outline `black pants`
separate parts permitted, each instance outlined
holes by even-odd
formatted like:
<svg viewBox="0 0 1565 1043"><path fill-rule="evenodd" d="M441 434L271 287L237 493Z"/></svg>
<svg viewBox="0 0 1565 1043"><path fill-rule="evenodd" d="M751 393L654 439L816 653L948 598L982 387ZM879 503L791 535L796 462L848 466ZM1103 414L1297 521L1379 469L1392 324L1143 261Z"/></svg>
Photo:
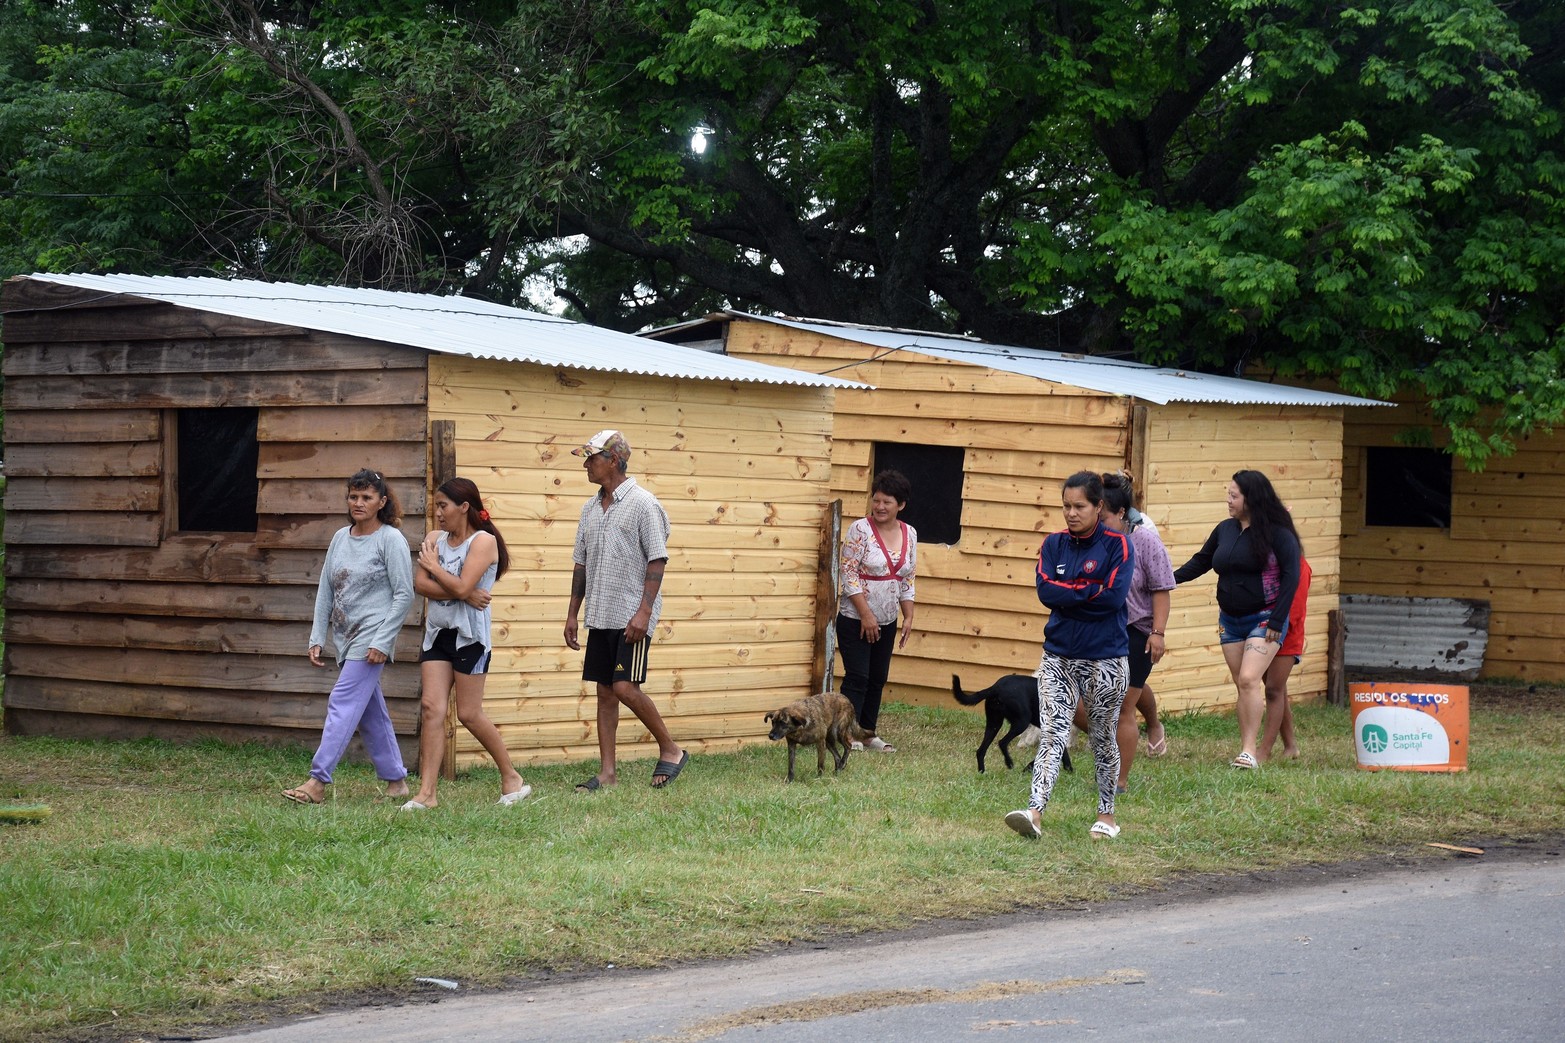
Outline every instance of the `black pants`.
<svg viewBox="0 0 1565 1043"><path fill-rule="evenodd" d="M879 640L873 643L865 641L861 635L861 621L839 614L836 621L838 644L844 671L842 693L854 707L860 725L868 731L876 731L883 690L889 671L897 629L896 622L881 626Z"/></svg>

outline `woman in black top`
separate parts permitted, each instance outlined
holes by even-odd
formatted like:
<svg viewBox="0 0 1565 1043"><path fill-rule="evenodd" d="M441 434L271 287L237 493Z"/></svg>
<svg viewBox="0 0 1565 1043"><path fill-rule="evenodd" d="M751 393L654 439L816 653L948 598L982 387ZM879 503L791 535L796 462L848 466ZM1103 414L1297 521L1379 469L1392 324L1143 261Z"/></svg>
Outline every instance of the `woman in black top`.
<svg viewBox="0 0 1565 1043"><path fill-rule="evenodd" d="M1235 768L1252 769L1257 766L1257 741L1264 710L1264 676L1287 629L1289 611L1299 582L1300 543L1292 520L1266 476L1257 470L1236 471L1227 489L1228 519L1218 524L1202 548L1174 573L1179 585L1215 569L1218 574L1219 633L1224 656L1237 689L1237 711L1243 750L1230 762Z"/></svg>

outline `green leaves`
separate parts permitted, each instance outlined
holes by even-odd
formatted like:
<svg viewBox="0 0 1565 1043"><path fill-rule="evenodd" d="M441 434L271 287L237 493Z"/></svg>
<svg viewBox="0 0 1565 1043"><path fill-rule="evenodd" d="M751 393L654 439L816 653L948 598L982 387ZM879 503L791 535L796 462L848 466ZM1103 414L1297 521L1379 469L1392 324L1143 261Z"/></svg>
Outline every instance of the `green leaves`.
<svg viewBox="0 0 1565 1043"><path fill-rule="evenodd" d="M1384 0L1345 9L1303 0L785 0L632 0L618 4L483 0L441 7L405 0L250 5L249 0L131 0L130 4L19 1L0 9L0 219L22 234L0 242L0 268L223 269L257 275L479 293L517 301L557 292L583 315L628 329L725 305L894 326L957 329L1001 342L1104 352L1227 371L1246 364L1341 380L1346 389L1383 398L1405 389L1430 395L1459 448L1477 462L1533 427L1560 421L1559 336L1565 317L1565 163L1561 157L1565 10L1541 0Z"/></svg>

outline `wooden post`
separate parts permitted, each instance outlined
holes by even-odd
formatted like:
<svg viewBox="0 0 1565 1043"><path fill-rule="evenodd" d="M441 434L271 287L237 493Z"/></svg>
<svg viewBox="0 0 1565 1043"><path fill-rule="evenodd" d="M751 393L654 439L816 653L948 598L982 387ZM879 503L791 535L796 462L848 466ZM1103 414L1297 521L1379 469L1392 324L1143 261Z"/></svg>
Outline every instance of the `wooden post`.
<svg viewBox="0 0 1565 1043"><path fill-rule="evenodd" d="M455 421L435 420L430 422L430 447L426 531L434 527L434 491L445 481L457 475L456 458ZM448 780L456 778L456 755L454 739L458 722L455 699L448 699L448 707L444 723L445 738L443 762L440 767L441 776Z"/></svg>
<svg viewBox="0 0 1565 1043"><path fill-rule="evenodd" d="M1132 477L1134 502L1138 509L1144 509L1147 478L1147 445L1149 437L1150 410L1146 405L1136 405L1132 408L1130 439L1127 454L1127 469Z"/></svg>
<svg viewBox="0 0 1565 1043"><path fill-rule="evenodd" d="M818 553L815 625L818 641L812 668L813 691L823 693L829 691L833 681L836 637L835 624L839 593L840 549L842 514L842 501L838 499L828 504L823 517Z"/></svg>
<svg viewBox="0 0 1565 1043"><path fill-rule="evenodd" d="M430 483L429 488L431 504L435 488L448 479L456 476L456 453L455 422L448 420L436 420L430 422ZM433 516L431 506L429 516L432 522Z"/></svg>
<svg viewBox="0 0 1565 1043"><path fill-rule="evenodd" d="M1346 628L1344 616L1340 608L1328 611L1328 631L1326 699L1329 705L1343 706L1347 705L1347 689L1345 673L1345 648Z"/></svg>

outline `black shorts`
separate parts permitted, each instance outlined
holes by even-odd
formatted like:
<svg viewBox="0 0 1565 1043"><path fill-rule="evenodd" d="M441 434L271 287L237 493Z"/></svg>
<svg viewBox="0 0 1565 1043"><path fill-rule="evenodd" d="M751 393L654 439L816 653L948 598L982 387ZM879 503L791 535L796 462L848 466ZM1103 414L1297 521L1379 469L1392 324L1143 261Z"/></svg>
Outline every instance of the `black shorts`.
<svg viewBox="0 0 1565 1043"><path fill-rule="evenodd" d="M1150 675L1153 665L1146 646L1150 635L1133 626L1127 626L1127 633L1129 641L1129 688L1143 688Z"/></svg>
<svg viewBox="0 0 1565 1043"><path fill-rule="evenodd" d="M491 651L479 641L457 648L458 631L454 628L446 628L438 631L432 646L421 653L420 662L436 661L452 663L455 672L466 675L481 675L486 673Z"/></svg>
<svg viewBox="0 0 1565 1043"><path fill-rule="evenodd" d="M626 645L623 629L591 629L588 634L582 680L605 684L624 681L640 685L646 679L651 636L645 636L638 642Z"/></svg>

